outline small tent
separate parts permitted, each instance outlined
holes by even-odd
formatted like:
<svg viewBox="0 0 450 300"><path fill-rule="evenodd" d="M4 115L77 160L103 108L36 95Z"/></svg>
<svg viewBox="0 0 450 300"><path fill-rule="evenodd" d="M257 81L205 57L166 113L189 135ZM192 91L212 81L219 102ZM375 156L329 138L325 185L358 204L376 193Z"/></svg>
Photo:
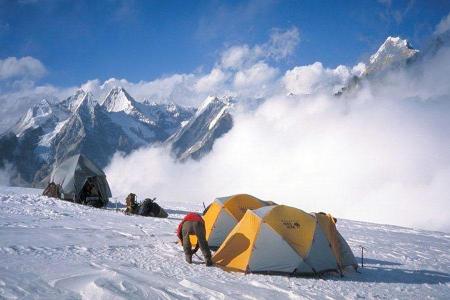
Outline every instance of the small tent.
<svg viewBox="0 0 450 300"><path fill-rule="evenodd" d="M274 202L267 202L246 194L239 194L231 196L218 198L209 205L209 206L205 212L203 218L205 222L206 233L206 237L209 246L213 249L217 249L222 243L233 228L242 218L248 209L255 209L272 204Z"/></svg>
<svg viewBox="0 0 450 300"><path fill-rule="evenodd" d="M315 274L335 270L341 272L347 266L357 267L357 262L349 246L336 229L334 220L331 216L322 213L314 214L309 214L303 211L292 207L281 205L275 205L247 211L242 219L230 233L213 257L214 263L229 269L238 271L249 272L303 274Z"/></svg>
<svg viewBox="0 0 450 300"><path fill-rule="evenodd" d="M60 197L65 200L69 200L78 203L91 204L98 207L106 206L108 202L108 198L111 197L111 192L105 175L103 171L85 156L79 154L71 157L65 160L60 164L55 167L51 175L50 183L52 182L59 186ZM86 188L88 184L91 189L95 190L95 197L89 197L92 195L86 194Z"/></svg>

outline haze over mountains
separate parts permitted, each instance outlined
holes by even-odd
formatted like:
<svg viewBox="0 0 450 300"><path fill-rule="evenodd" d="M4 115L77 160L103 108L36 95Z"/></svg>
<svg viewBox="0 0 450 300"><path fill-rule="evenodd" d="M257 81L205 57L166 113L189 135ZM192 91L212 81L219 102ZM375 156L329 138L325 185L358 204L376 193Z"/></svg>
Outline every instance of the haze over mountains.
<svg viewBox="0 0 450 300"><path fill-rule="evenodd" d="M198 160L212 150L215 140L228 132L233 126L232 112L237 107L253 110L265 100L255 101L250 105L239 99L219 95L207 97L199 108L187 108L174 103L162 104L136 101L123 87L114 87L104 99L95 99L92 94L81 89L68 98L59 102L43 100L29 109L14 126L0 136L0 146L1 166L10 168L11 183L17 185L43 185L55 164L76 153L83 153L102 167L106 166L117 151L127 154L139 148L154 145L163 145L178 159L183 161L192 158ZM348 80L337 94L341 94L358 86L360 81L377 76L390 68L402 68L414 62L421 52L412 48L407 41L396 37L388 37L376 53L371 56L367 64L360 64L358 72ZM440 35L431 49L445 45L445 35Z"/></svg>

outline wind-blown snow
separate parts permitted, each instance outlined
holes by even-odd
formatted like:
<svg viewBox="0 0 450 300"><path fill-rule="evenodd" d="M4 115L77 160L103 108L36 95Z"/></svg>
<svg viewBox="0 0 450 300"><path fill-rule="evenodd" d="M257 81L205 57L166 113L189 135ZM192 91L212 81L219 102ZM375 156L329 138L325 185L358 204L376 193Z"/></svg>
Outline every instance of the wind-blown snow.
<svg viewBox="0 0 450 300"><path fill-rule="evenodd" d="M206 267L196 255L192 266L185 263L181 247L175 243L176 238L174 232L179 220L187 210L202 210L199 206L192 207L190 203L159 202L171 214L167 220L125 215L112 209L97 209L39 196L40 190L9 188L0 188L0 255L2 262L0 269L0 298L91 299L171 299L175 298L196 299L260 299L373 298L389 299L396 298L409 299L440 298L450 298L450 236L444 233L416 230L393 226L342 220L338 220L338 228L358 257L360 244L366 247L365 258L365 267L359 274L349 270L342 279L336 275L328 275L321 278L305 278L234 273L229 273L217 267Z"/></svg>

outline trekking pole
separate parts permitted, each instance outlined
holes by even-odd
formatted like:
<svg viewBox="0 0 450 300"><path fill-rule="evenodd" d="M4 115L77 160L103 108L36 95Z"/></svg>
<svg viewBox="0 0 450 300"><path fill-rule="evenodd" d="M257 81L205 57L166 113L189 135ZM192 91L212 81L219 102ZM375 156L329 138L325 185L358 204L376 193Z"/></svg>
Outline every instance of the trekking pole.
<svg viewBox="0 0 450 300"><path fill-rule="evenodd" d="M203 201L202 203L205 211L206 207Z"/></svg>
<svg viewBox="0 0 450 300"><path fill-rule="evenodd" d="M116 196L116 199L115 204L116 208L115 209L117 213L118 211L118 201Z"/></svg>
<svg viewBox="0 0 450 300"><path fill-rule="evenodd" d="M203 262L205 261L198 255L196 254L198 253L194 253L195 256Z"/></svg>
<svg viewBox="0 0 450 300"><path fill-rule="evenodd" d="M364 251L366 248L361 245L358 246L361 248L361 268L364 268Z"/></svg>

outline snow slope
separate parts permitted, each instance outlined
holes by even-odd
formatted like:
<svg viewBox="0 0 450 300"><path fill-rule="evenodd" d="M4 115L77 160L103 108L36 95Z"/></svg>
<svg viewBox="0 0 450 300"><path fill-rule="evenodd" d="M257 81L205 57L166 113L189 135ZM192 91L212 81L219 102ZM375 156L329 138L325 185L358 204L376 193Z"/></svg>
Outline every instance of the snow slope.
<svg viewBox="0 0 450 300"><path fill-rule="evenodd" d="M191 266L185 263L181 247L174 243L176 239L174 232L179 220L187 210L202 210L199 206L193 207L188 203L159 202L170 214L169 219L156 219L137 216L127 216L114 210L112 205L108 210L91 208L41 196L41 190L13 188L0 188L0 298L91 299L224 299L321 299L366 298L399 299L450 298L450 235L444 233L415 230L393 226L341 220L337 224L339 230L347 240L357 256L359 256L358 244L367 247L365 265L360 274L348 271L343 279L335 275L328 275L321 278L305 278L234 273L228 273L217 267L205 267L197 256Z"/></svg>

